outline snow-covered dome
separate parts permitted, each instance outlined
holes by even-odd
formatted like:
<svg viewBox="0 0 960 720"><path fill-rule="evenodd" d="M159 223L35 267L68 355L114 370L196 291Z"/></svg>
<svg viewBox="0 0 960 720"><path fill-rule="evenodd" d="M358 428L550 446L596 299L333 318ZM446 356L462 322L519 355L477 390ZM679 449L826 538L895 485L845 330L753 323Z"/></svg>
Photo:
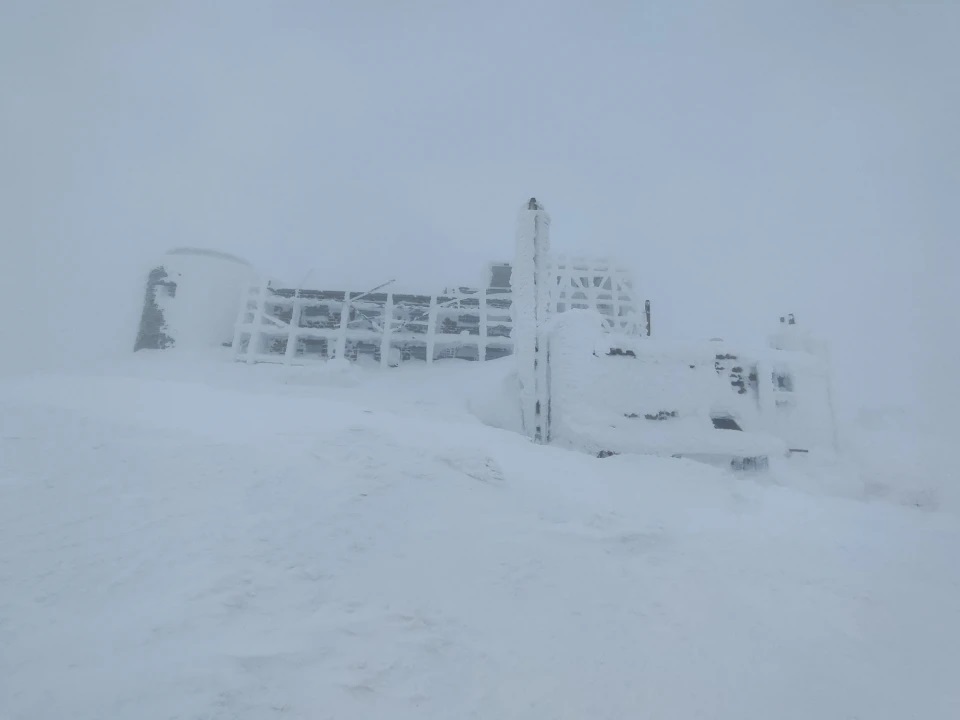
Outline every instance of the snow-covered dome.
<svg viewBox="0 0 960 720"><path fill-rule="evenodd" d="M210 249L187 247L179 247L167 251L166 256L182 256L203 257L226 261L240 264L248 267L252 267L247 261L237 256L227 253Z"/></svg>

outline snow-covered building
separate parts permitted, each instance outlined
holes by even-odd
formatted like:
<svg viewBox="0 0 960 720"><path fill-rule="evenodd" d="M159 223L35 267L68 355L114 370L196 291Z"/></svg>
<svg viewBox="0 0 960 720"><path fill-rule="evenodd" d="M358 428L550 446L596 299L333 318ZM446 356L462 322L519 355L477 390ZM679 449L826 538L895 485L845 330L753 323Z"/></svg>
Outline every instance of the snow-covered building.
<svg viewBox="0 0 960 720"><path fill-rule="evenodd" d="M516 382L507 394L516 396L518 428L537 442L561 444L605 456L625 452L662 454L724 464L740 469L765 467L772 458L815 452L831 453L836 449L835 426L827 359L823 346L799 330L792 315L781 318L780 328L764 348L735 348L715 341L687 346L665 344L650 336L649 305L645 305L645 323L637 323L630 276L612 266L549 257L549 214L532 198L518 216L517 260L511 281L520 311L515 313L517 352Z"/></svg>
<svg viewBox="0 0 960 720"><path fill-rule="evenodd" d="M198 349L229 344L233 339L238 304L241 294L257 276L250 264L236 256L208 249L184 247L170 250L149 273L134 350L167 348Z"/></svg>
<svg viewBox="0 0 960 720"><path fill-rule="evenodd" d="M149 275L135 349L198 348L229 345L240 361L297 364L333 359L370 359L385 367L450 358L483 361L514 355L516 371L509 402L518 410L517 429L540 442L552 442L602 455L631 452L677 455L742 467L764 465L770 458L836 449L835 424L826 350L786 315L767 344L752 349L714 341L682 346L664 343L651 335L650 301L640 302L629 270L610 260L554 256L549 245L550 217L533 198L520 210L515 260L487 264L480 288L450 288L434 294L395 293L388 286L362 291L293 288L260 278L245 261L227 254L191 248L172 249Z"/></svg>
<svg viewBox="0 0 960 720"><path fill-rule="evenodd" d="M786 317L765 346L738 347L719 341L685 344L669 343L653 338L638 339L603 332L601 323L594 313L573 313L553 324L550 333L551 438L554 442L597 454L640 453L676 456L741 467L764 467L771 458L802 454L832 455L836 449L836 432L829 367L824 348Z"/></svg>
<svg viewBox="0 0 960 720"><path fill-rule="evenodd" d="M304 363L313 360L371 358L387 366L410 360L432 362L443 357L482 361L495 359L514 352L514 308L513 262L488 263L481 287L455 287L431 294L392 293L388 288L363 291L294 288L263 278L244 260L222 252L195 248L180 248L169 251L148 276L135 350L233 345L237 358L248 362ZM605 259L551 257L545 271L544 317L572 309L592 309L602 316L608 332L629 335L650 334L650 304L644 303L642 313L629 270Z"/></svg>

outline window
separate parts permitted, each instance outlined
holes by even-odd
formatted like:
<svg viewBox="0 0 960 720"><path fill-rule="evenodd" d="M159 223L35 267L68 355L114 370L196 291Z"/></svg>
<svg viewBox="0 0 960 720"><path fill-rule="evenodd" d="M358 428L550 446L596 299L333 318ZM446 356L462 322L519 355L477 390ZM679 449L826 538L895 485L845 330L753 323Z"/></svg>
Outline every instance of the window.
<svg viewBox="0 0 960 720"><path fill-rule="evenodd" d="M490 287L495 288L506 289L511 287L511 281L512 267L508 264L496 265L491 266L491 272Z"/></svg>
<svg viewBox="0 0 960 720"><path fill-rule="evenodd" d="M712 423L715 429L743 431L742 429L733 417L728 415L711 416Z"/></svg>
<svg viewBox="0 0 960 720"><path fill-rule="evenodd" d="M773 385L776 390L782 392L793 392L794 388L793 378L790 374L782 372L773 372Z"/></svg>

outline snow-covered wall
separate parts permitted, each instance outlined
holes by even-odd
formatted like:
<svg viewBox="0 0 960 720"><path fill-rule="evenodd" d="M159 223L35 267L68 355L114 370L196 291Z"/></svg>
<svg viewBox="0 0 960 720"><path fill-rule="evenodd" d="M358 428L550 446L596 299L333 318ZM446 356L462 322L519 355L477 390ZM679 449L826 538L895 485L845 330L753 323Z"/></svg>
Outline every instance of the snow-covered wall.
<svg viewBox="0 0 960 720"><path fill-rule="evenodd" d="M588 451L636 452L697 457L705 459L786 455L789 449L831 453L834 449L834 428L828 373L822 358L807 352L765 348L746 353L715 342L685 346L662 342L652 338L633 339L604 334L602 317L593 312L575 311L554 318L550 332L550 376L553 438L558 443Z"/></svg>
<svg viewBox="0 0 960 720"><path fill-rule="evenodd" d="M168 252L148 278L142 317L135 349L161 349L172 346L182 349L199 349L231 343L242 291L257 278L254 269L242 259L215 251L191 248L179 248Z"/></svg>
<svg viewBox="0 0 960 720"><path fill-rule="evenodd" d="M771 431L784 439L791 448L814 448L838 450L836 419L828 347L791 322L781 324L779 329L769 340L770 349L759 356L757 364L760 381L760 405L763 421Z"/></svg>

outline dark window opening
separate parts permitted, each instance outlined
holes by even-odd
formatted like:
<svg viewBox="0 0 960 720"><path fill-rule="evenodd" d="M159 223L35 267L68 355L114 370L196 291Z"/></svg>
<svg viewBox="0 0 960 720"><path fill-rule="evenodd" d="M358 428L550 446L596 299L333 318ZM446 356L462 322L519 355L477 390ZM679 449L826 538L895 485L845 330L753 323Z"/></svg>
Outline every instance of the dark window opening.
<svg viewBox="0 0 960 720"><path fill-rule="evenodd" d="M491 274L490 287L505 289L511 287L512 266L508 264L503 265L494 265L491 269Z"/></svg>
<svg viewBox="0 0 960 720"><path fill-rule="evenodd" d="M736 421L735 419L729 416L718 416L716 417L711 417L712 422L715 429L743 431L742 429Z"/></svg>
<svg viewBox="0 0 960 720"><path fill-rule="evenodd" d="M766 470L769 466L769 461L767 457L763 456L745 457L732 459L730 464L732 469L736 471L759 471Z"/></svg>
<svg viewBox="0 0 960 720"><path fill-rule="evenodd" d="M794 389L794 383L791 375L784 373L773 373L773 382L774 386L778 391L787 392L792 392Z"/></svg>

